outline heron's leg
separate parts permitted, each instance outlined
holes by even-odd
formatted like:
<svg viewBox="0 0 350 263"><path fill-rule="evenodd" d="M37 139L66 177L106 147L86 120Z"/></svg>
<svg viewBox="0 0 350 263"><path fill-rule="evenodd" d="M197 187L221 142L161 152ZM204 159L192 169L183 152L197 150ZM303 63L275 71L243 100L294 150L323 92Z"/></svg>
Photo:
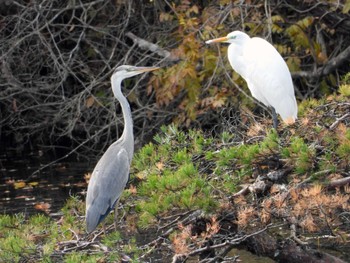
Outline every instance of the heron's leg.
<svg viewBox="0 0 350 263"><path fill-rule="evenodd" d="M272 111L273 125L273 126L277 131L278 123L278 119L277 114L274 108L275 107L271 107Z"/></svg>
<svg viewBox="0 0 350 263"><path fill-rule="evenodd" d="M118 199L115 205L114 218L114 226L116 232L117 230L117 225L118 217L118 213L119 199Z"/></svg>
<svg viewBox="0 0 350 263"><path fill-rule="evenodd" d="M105 222L102 222L103 231L104 235L106 235L106 231Z"/></svg>

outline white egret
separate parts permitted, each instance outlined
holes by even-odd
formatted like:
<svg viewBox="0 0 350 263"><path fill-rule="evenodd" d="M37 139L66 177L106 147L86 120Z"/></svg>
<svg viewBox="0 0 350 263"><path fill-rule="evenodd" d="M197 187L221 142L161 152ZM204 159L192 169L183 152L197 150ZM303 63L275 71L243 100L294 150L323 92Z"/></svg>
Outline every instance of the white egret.
<svg viewBox="0 0 350 263"><path fill-rule="evenodd" d="M92 232L97 226L108 214L115 206L115 217L114 224L116 229L117 211L117 203L126 185L129 178L129 171L134 151L134 144L133 127L130 107L127 100L121 91L121 84L122 80L142 73L158 69L158 67L139 67L124 65L117 68L111 78L112 90L116 99L119 101L122 109L124 121L124 129L120 138L109 147L98 162L94 169L88 186L86 202L86 221L88 233Z"/></svg>
<svg viewBox="0 0 350 263"><path fill-rule="evenodd" d="M286 124L293 124L297 118L297 104L294 92L293 84L290 72L286 63L276 49L267 41L261 38L257 37L250 38L247 34L240 31L235 31L230 33L225 37L218 38L206 41L207 44L222 42L229 43L228 52L228 58L231 65L234 70L245 79L253 97L267 106L272 108L273 124L276 129L278 122L276 112L278 113Z"/></svg>

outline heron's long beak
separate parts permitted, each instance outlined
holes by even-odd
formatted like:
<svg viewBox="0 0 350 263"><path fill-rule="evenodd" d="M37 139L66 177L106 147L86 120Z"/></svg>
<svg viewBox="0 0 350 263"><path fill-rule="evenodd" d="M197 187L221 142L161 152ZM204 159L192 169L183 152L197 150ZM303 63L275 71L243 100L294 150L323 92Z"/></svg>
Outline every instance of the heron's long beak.
<svg viewBox="0 0 350 263"><path fill-rule="evenodd" d="M141 72L140 73L153 71L158 69L161 67L138 67L137 70L137 72Z"/></svg>
<svg viewBox="0 0 350 263"><path fill-rule="evenodd" d="M205 43L208 44L215 43L224 42L228 41L228 38L226 37L222 37L218 38L206 41Z"/></svg>

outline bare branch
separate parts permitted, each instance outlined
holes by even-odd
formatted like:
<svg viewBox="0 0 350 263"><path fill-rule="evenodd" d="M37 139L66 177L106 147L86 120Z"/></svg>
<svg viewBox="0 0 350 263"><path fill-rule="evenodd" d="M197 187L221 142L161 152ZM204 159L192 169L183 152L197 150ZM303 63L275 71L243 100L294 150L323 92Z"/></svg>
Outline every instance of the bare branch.
<svg viewBox="0 0 350 263"><path fill-rule="evenodd" d="M148 50L155 53L160 56L165 58L170 61L177 61L180 59L179 58L175 56L168 51L155 44L138 37L131 32L127 32L126 35L128 37L134 41L140 48L144 50Z"/></svg>
<svg viewBox="0 0 350 263"><path fill-rule="evenodd" d="M301 78L316 79L329 74L340 66L346 61L350 59L350 46L349 46L344 50L337 56L329 60L324 66L317 69L316 71L312 72L305 71L293 72L292 75L293 78Z"/></svg>

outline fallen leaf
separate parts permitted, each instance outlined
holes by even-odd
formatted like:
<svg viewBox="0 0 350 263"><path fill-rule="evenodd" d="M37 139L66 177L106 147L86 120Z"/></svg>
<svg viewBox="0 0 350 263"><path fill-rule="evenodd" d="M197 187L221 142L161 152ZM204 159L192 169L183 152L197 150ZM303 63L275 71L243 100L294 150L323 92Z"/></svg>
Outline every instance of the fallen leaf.
<svg viewBox="0 0 350 263"><path fill-rule="evenodd" d="M27 184L23 181L19 181L14 183L14 188L16 189L20 189L25 187L26 185Z"/></svg>
<svg viewBox="0 0 350 263"><path fill-rule="evenodd" d="M310 122L308 118L304 117L306 118L302 118L301 121L302 126L308 126Z"/></svg>
<svg viewBox="0 0 350 263"><path fill-rule="evenodd" d="M30 186L34 187L39 185L39 182L32 182L28 183Z"/></svg>
<svg viewBox="0 0 350 263"><path fill-rule="evenodd" d="M129 188L129 191L130 193L135 195L136 193L137 195L137 188L133 185L131 184Z"/></svg>
<svg viewBox="0 0 350 263"><path fill-rule="evenodd" d="M49 213L51 205L49 203L41 202L40 203L36 203L34 206L35 209L38 210L42 211L46 213Z"/></svg>
<svg viewBox="0 0 350 263"><path fill-rule="evenodd" d="M157 164L156 162L156 166L161 172L164 168L164 163L162 162L158 162Z"/></svg>
<svg viewBox="0 0 350 263"><path fill-rule="evenodd" d="M85 103L87 108L88 108L92 107L95 101L95 100L93 96L89 96L86 100L86 102Z"/></svg>
<svg viewBox="0 0 350 263"><path fill-rule="evenodd" d="M91 177L92 174L90 173L86 173L85 175L84 173L84 178L87 184L88 182L89 184L89 181Z"/></svg>
<svg viewBox="0 0 350 263"><path fill-rule="evenodd" d="M147 177L147 173L144 171L138 173L134 176L140 180L142 180L146 178Z"/></svg>

